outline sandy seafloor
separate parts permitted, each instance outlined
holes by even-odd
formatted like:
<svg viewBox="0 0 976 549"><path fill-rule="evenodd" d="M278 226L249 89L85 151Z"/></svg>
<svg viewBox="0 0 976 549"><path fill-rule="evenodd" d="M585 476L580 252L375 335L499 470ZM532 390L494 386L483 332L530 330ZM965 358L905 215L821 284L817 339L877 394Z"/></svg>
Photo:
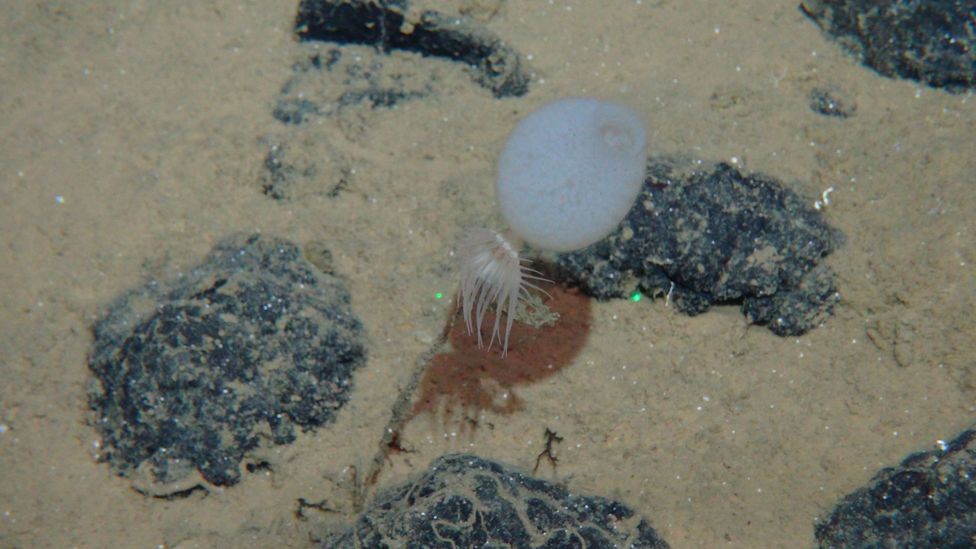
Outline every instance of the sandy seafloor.
<svg viewBox="0 0 976 549"><path fill-rule="evenodd" d="M537 75L528 96L496 100L452 63L426 60L441 77L430 96L389 109L357 109L320 122L356 172L346 193L274 202L259 191L268 138L285 130L270 112L302 49L291 34L297 1L30 1L6 2L0 20L0 535L0 547L304 547L329 524L347 518L357 489L354 472L369 466L399 390L441 329L452 304L432 297L457 285L451 250L464 225L494 219L493 164L509 130L530 109L562 95L594 95L634 106L648 124L651 152L740 162L748 170L772 174L812 201L834 186L825 218L848 239L829 259L843 297L832 318L805 336L782 338L747 323L736 307L720 307L692 319L658 301L596 303L591 337L576 363L545 381L517 389L526 409L514 415L481 418L494 427L459 433L449 418L418 418L402 433L412 453L394 455L377 483L385 487L415 473L443 452L468 451L531 471L548 426L563 436L557 470L541 468L539 475L578 491L616 498L643 514L674 547L800 547L813 545L813 526L843 496L910 452L927 449L976 422L976 355L974 351L976 99L879 76L840 51L789 1L416 1L417 8L500 7L484 24L529 57ZM247 474L238 485L174 500L145 498L95 459L97 434L87 423L86 389L92 320L125 288L193 266L222 237L241 230L274 234L297 242L326 241L369 334L369 362L354 375L355 391L333 425L266 453L273 470ZM835 86L858 105L852 119L825 118L810 111L807 94L816 86ZM333 511L295 515L298 498L326 502Z"/></svg>

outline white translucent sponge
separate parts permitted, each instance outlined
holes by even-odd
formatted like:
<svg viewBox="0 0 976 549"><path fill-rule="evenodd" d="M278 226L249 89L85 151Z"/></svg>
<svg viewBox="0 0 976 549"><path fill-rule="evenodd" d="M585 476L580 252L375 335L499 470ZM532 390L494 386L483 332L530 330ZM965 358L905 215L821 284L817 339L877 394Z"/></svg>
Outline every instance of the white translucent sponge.
<svg viewBox="0 0 976 549"><path fill-rule="evenodd" d="M550 103L524 118L513 131L500 157L496 190L501 211L511 229L533 247L554 252L565 252L583 248L603 238L615 228L628 212L643 184L647 154L646 132L638 115L626 106L589 98L567 98Z"/></svg>

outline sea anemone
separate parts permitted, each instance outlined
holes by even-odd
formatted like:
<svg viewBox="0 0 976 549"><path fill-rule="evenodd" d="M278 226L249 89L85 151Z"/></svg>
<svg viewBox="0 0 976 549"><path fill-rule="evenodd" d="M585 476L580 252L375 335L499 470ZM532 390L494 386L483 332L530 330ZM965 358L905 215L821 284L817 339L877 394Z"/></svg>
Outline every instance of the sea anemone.
<svg viewBox="0 0 976 549"><path fill-rule="evenodd" d="M482 325L488 308L494 303L496 309L493 329L488 344L488 350L497 338L502 346L502 356L506 355L515 312L519 301L527 299L530 287L542 291L533 281L546 281L538 271L526 267L527 260L519 257L518 249L501 235L487 228L473 227L466 231L458 246L461 277L458 307L462 309L468 333L477 332L478 346L483 347ZM504 334L501 333L501 317L504 313L506 318Z"/></svg>
<svg viewBox="0 0 976 549"><path fill-rule="evenodd" d="M488 308L494 303L496 311L489 347L497 338L502 346L502 356L506 355L518 301L528 298L528 289L537 288L530 280L545 280L535 271L526 267L518 252L523 241L538 250L561 253L582 249L604 238L619 225L632 206L643 185L647 158L646 132L639 116L632 110L619 104L587 98L569 98L553 102L530 114L518 124L509 137L499 157L496 194L502 216L510 227L508 239L486 228L469 229L460 241L461 285L459 302L469 334L477 330L479 347L483 346L482 325ZM506 316L504 335L500 334L502 314Z"/></svg>

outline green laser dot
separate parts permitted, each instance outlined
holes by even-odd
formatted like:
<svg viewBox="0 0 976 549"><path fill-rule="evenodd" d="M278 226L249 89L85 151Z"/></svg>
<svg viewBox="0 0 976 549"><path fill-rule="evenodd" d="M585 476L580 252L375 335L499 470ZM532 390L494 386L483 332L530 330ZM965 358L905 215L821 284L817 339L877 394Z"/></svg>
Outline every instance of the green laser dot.
<svg viewBox="0 0 976 549"><path fill-rule="evenodd" d="M438 292L434 295L437 300L441 300L443 298L443 294L442 292Z"/></svg>
<svg viewBox="0 0 976 549"><path fill-rule="evenodd" d="M630 296L630 300L635 303L641 300L642 296L643 295L639 292L635 292Z"/></svg>

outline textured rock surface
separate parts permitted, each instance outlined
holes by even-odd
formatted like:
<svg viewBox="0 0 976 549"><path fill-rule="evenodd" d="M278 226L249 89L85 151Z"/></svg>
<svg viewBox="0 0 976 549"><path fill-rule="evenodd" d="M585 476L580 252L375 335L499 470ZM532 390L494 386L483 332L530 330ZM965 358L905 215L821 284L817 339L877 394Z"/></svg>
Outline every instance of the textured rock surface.
<svg viewBox="0 0 976 549"><path fill-rule="evenodd" d="M972 1L947 0L803 0L800 8L829 35L868 66L886 76L914 79L935 87L945 88L951 91L962 91L976 87L976 12Z"/></svg>
<svg viewBox="0 0 976 549"><path fill-rule="evenodd" d="M322 547L363 547L378 548L411 547L437 549L469 547L556 548L632 548L663 549L668 547L648 523L622 504L599 497L570 494L565 489L476 456L455 454L440 457L418 479L380 494L365 513L348 530L327 536Z"/></svg>
<svg viewBox="0 0 976 549"><path fill-rule="evenodd" d="M567 278L580 284L586 292L601 299L626 297L636 290L652 295L667 295L679 309L689 314L703 313L714 303L739 303L752 322L764 324L777 335L799 335L813 328L828 315L838 297L830 270L819 262L839 244L840 234L829 227L809 202L771 178L756 174L744 175L728 164L719 164L710 171L663 159L651 159L643 190L619 228L605 239L581 251L560 255L556 263Z"/></svg>
<svg viewBox="0 0 976 549"><path fill-rule="evenodd" d="M102 457L121 475L145 479L138 489L160 496L198 486L200 477L214 485L230 485L240 480L239 464L246 453L262 444L284 444L295 439L295 427L310 428L330 422L348 398L352 371L365 361L362 326L350 309L350 296L336 277L313 270L295 245L281 239L256 235L232 237L216 245L200 266L172 281L153 281L120 297L94 326L95 344L88 363L96 378L90 387L90 405L95 414L94 422L104 441Z"/></svg>
<svg viewBox="0 0 976 549"><path fill-rule="evenodd" d="M967 548L976 545L976 431L966 430L942 450L917 453L908 457L898 467L882 469L867 486L849 495L834 509L827 521L816 526L816 538L822 548L857 547Z"/></svg>

